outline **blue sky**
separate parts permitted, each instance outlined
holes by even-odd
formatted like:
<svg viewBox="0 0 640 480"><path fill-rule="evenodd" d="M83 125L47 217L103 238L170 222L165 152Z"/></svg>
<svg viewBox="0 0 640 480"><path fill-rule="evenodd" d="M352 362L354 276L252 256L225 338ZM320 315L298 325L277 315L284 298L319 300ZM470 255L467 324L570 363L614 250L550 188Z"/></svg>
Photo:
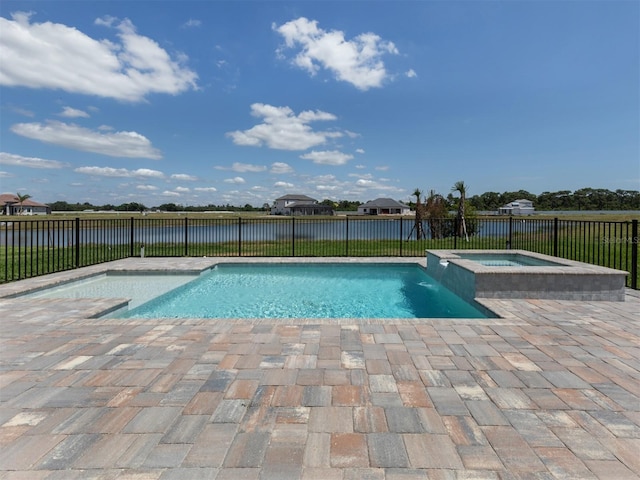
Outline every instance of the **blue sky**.
<svg viewBox="0 0 640 480"><path fill-rule="evenodd" d="M640 3L636 1L207 1L2 1L0 9L0 193L28 193L37 201L87 202L98 205L139 202L151 207L170 202L185 205L231 204L260 206L288 193L301 193L319 199L366 201L383 196L408 201L416 188L448 194L455 181L464 180L469 194L525 190L536 193L586 187L640 190Z"/></svg>

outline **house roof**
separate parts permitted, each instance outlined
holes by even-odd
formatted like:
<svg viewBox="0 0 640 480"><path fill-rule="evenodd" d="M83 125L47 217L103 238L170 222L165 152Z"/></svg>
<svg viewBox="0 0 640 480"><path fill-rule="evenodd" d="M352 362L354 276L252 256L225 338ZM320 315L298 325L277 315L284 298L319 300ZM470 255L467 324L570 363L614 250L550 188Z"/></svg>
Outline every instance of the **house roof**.
<svg viewBox="0 0 640 480"><path fill-rule="evenodd" d="M20 204L18 197L14 194L10 194L4 193L6 194L0 194L0 205L13 204ZM41 207L47 207L47 205L37 202L29 198L22 202L22 206Z"/></svg>
<svg viewBox="0 0 640 480"><path fill-rule="evenodd" d="M360 205L360 207L364 207L371 208L369 207L386 208L409 208L408 206L402 203L397 201L390 198L377 198L377 199L369 201L364 204Z"/></svg>
<svg viewBox="0 0 640 480"><path fill-rule="evenodd" d="M313 202L317 202L317 200L305 195L299 194L288 194L283 196L276 199L276 201L281 200L300 201Z"/></svg>

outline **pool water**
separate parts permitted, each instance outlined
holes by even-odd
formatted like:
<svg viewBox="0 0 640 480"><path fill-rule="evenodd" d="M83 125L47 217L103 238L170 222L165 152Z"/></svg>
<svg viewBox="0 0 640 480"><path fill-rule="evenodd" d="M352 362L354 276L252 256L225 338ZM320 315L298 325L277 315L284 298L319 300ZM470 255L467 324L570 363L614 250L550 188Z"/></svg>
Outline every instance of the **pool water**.
<svg viewBox="0 0 640 480"><path fill-rule="evenodd" d="M466 254L462 253L457 255L462 259L471 260L486 266L512 266L516 267L537 266L564 266L561 264L546 260L518 254L510 254L472 253Z"/></svg>
<svg viewBox="0 0 640 480"><path fill-rule="evenodd" d="M434 280L419 265L393 264L235 264L218 266L193 281L135 308L116 314L121 318L487 318L486 314L460 298Z"/></svg>

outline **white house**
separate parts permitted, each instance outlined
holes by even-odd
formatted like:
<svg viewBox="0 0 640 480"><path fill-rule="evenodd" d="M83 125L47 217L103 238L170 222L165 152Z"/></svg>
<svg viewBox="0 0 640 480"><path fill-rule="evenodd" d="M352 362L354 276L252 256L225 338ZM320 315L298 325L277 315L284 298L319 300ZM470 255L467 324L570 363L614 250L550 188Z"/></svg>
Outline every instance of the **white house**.
<svg viewBox="0 0 640 480"><path fill-rule="evenodd" d="M534 209L532 201L524 199L520 199L512 202L504 206L499 208L499 214L504 215L530 215L534 213Z"/></svg>
<svg viewBox="0 0 640 480"><path fill-rule="evenodd" d="M13 194L0 194L0 214L5 215L43 215L50 214L51 210L49 206L29 199L24 200L21 205L18 197Z"/></svg>
<svg viewBox="0 0 640 480"><path fill-rule="evenodd" d="M366 202L358 207L358 214L367 215L406 215L410 214L410 207L390 198L379 198L374 200Z"/></svg>
<svg viewBox="0 0 640 480"><path fill-rule="evenodd" d="M297 194L289 194L276 199L272 208L271 209L271 215L333 215L334 213L332 207L325 205L319 204L317 200L305 195Z"/></svg>

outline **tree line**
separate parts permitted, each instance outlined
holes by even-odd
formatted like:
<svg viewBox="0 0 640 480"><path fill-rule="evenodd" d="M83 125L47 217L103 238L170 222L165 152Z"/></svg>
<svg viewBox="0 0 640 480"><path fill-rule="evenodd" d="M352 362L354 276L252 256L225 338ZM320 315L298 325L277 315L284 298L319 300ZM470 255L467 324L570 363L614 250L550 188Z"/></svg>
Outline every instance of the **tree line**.
<svg viewBox="0 0 640 480"><path fill-rule="evenodd" d="M511 192L488 192L466 197L466 205L477 211L496 211L501 207L515 200L524 199L532 201L536 211L571 210L640 210L640 191L619 189L614 191L605 189L583 188L575 191L565 190L553 192L544 192L538 195L522 190ZM67 212L91 210L102 211L139 212L151 210L158 210L168 212L195 212L216 211L251 212L268 211L271 207L266 203L258 207L248 204L242 206L226 205L185 206L173 203L167 203L152 207L148 207L141 203L134 202L117 205L108 204L102 205L94 205L87 202L81 203L70 203L63 201L56 201L49 205L53 211L63 211ZM460 198L454 196L454 192L449 192L446 196L437 195L437 208L446 211L457 210ZM319 203L331 206L337 211L357 211L358 206L365 202L343 200L337 201L326 199ZM415 209L416 202L410 201L407 205Z"/></svg>

